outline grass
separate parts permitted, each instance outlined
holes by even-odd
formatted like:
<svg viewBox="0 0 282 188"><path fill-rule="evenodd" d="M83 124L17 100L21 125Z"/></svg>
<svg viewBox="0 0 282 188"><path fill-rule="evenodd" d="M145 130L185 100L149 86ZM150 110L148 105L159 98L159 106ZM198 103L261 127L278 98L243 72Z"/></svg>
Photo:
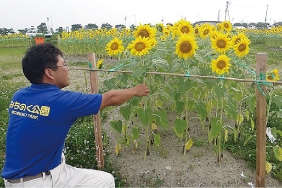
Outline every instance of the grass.
<svg viewBox="0 0 282 188"><path fill-rule="evenodd" d="M8 119L8 113L7 109L13 93L18 89L28 84L21 71L21 59L27 48L0 48L0 105L0 134L5 136L0 137L0 169L2 169L4 163L5 141L5 137ZM68 164L79 167L96 169L96 165L94 141L94 137L92 117L85 117L79 119L72 128L69 133L66 143L67 152L66 156ZM223 148L231 152L236 157L245 159L248 163L250 167L255 168L256 152L256 137L252 136L250 140L246 143L245 142L248 137L255 134L255 130L251 131L248 127L248 122L244 122L246 126L242 126L241 134L238 140L229 139L224 145ZM266 52L268 57L268 68L276 68L281 70L280 60L282 59L282 48L280 45L276 46L272 44L268 44L266 39L259 41L257 38L256 41L250 45L250 56L255 61L257 52ZM271 143L268 142L268 149L267 147L268 156L267 160L273 164L276 168L272 170L272 175L276 178L282 181L282 163L277 160L271 150ZM275 127L280 130L282 130L282 121L276 113L272 113L268 120L268 126ZM105 157L105 171L112 173L113 171L117 172L118 170L112 168L113 161L111 161ZM115 173L116 181L116 186L122 186L126 185L121 175ZM147 176L142 178L146 181L150 181L149 185L157 186L162 183L158 180L150 180ZM206 141L200 140L195 140L195 145L202 146ZM160 150L160 152L163 157L167 157L168 153L165 149ZM279 107L273 105L270 110L273 112L279 111ZM278 137L277 143L281 146L282 144L281 137ZM282 91L278 88L277 93L275 94L282 96ZM5 187L2 180L0 177L0 187ZM197 156L202 154L193 154Z"/></svg>

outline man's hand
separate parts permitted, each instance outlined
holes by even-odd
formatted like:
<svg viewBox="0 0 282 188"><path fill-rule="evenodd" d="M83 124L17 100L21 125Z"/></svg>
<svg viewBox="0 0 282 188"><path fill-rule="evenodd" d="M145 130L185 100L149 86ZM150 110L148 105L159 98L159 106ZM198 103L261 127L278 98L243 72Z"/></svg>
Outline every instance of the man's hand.
<svg viewBox="0 0 282 188"><path fill-rule="evenodd" d="M149 93L149 89L147 85L143 84L140 84L136 86L132 89L134 89L136 93L136 96L140 97L145 96L147 96Z"/></svg>

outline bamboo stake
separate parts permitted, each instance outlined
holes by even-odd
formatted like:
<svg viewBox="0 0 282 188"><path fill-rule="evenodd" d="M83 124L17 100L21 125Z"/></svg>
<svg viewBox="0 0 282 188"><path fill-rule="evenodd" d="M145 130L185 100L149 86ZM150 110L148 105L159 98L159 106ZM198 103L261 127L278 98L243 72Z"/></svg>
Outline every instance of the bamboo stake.
<svg viewBox="0 0 282 188"><path fill-rule="evenodd" d="M163 72L144 72L144 74L150 74L161 75L176 76L194 78L212 79L225 80L235 81L242 82L257 82L261 80L248 79L244 79L228 77L222 77L210 76L192 75L187 76L186 74L169 73ZM91 72L92 71L97 72L95 71L109 72L124 73L131 74L134 72L132 71L117 71L102 69L97 69L79 68L70 68L70 70L87 70ZM282 84L282 81L262 81L267 84L267 83L271 84L278 85Z"/></svg>
<svg viewBox="0 0 282 188"><path fill-rule="evenodd" d="M97 165L98 169L103 169L104 167L103 147L102 140L102 134L101 125L100 114L98 111L98 114L94 115L93 114L94 129L95 137L96 155ZM98 79L97 72L91 71L90 72L90 77L91 93L98 93ZM96 67L96 62L95 55L94 53L90 53L88 54L87 55L87 59L92 65L92 67Z"/></svg>
<svg viewBox="0 0 282 188"><path fill-rule="evenodd" d="M256 124L257 128L256 137L256 144L257 142L256 149L256 187L265 187L265 176L266 172L265 168L266 162L266 98L258 88L256 90L256 117L257 115ZM258 53L256 57L257 61L256 68L257 79L264 78L265 80L267 57L266 53ZM261 90L265 93L266 89L266 85L261 85Z"/></svg>

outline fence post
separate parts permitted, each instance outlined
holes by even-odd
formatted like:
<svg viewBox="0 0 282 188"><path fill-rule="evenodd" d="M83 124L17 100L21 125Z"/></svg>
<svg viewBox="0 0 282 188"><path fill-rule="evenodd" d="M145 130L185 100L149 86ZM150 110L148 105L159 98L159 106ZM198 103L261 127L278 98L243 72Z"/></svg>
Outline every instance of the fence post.
<svg viewBox="0 0 282 188"><path fill-rule="evenodd" d="M266 96L264 95L266 92L266 85L262 84L259 84L256 90L256 129L257 127L256 136L256 187L265 187L265 176L266 172L265 168L266 162ZM267 53L258 53L256 57L256 80L264 79L265 81L266 75Z"/></svg>
<svg viewBox="0 0 282 188"><path fill-rule="evenodd" d="M93 114L94 127L95 139L96 153L96 157L98 169L103 169L104 167L103 147L102 138L101 122L100 118L100 114L98 111L98 114L94 115ZM91 93L98 93L98 79L97 72L95 71L90 71L90 79ZM95 54L93 53L88 53L87 55L87 59L90 64L91 62L92 68L94 68L96 67L96 63Z"/></svg>

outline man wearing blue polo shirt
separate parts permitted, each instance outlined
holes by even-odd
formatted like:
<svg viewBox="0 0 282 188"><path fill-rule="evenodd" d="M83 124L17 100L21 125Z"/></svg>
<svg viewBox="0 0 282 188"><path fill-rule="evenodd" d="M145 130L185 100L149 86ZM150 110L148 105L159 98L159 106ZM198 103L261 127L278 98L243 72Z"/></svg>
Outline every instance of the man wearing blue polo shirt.
<svg viewBox="0 0 282 188"><path fill-rule="evenodd" d="M66 164L62 154L66 137L70 128L79 117L97 114L99 110L107 106L114 106L122 104L135 96L140 97L148 95L149 91L148 87L144 83L128 89L120 90L112 90L102 94L85 94L77 92L67 91L60 90L70 84L68 75L69 69L63 58L63 53L54 45L45 43L33 46L28 49L22 60L22 67L25 77L30 81L31 85L25 88L18 90L13 96L9 108L9 119L6 140L6 160L1 175L4 179L6 187L108 187L115 187L113 176L106 172L97 170L76 168Z"/></svg>

